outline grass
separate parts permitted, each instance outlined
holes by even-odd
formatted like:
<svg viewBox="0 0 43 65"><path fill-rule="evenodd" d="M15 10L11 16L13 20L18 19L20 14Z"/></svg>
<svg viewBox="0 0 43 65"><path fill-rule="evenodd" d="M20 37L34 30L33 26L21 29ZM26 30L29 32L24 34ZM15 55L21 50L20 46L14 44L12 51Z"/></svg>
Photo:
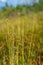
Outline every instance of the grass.
<svg viewBox="0 0 43 65"><path fill-rule="evenodd" d="M27 16L28 15L24 16L19 16L15 18L14 17L10 19L6 18L1 20L0 18L0 58L1 62L0 60L0 65L29 65L27 64L31 65L34 61L34 65L36 65L37 61L36 58L37 60L36 56L37 52L36 54L36 50L40 50L38 51L43 52L43 17L41 17L42 15L41 16L39 15L40 13L35 14L37 13L33 13L31 14Z"/></svg>

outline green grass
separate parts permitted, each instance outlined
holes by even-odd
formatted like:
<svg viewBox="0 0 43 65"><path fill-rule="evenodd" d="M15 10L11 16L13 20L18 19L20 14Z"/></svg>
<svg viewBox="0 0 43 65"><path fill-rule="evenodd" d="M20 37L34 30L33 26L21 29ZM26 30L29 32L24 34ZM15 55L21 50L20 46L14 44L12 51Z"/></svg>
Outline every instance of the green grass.
<svg viewBox="0 0 43 65"><path fill-rule="evenodd" d="M0 65L30 65L30 63L34 62L34 65L36 65L37 60L36 59L36 49L39 49L40 52L43 52L43 18L42 16L41 18L42 14L39 19L39 15L40 13L35 14L37 13L33 13L27 16L19 16L15 18L14 17L10 19L6 18L1 20L0 18L0 58L1 62L0 60Z"/></svg>

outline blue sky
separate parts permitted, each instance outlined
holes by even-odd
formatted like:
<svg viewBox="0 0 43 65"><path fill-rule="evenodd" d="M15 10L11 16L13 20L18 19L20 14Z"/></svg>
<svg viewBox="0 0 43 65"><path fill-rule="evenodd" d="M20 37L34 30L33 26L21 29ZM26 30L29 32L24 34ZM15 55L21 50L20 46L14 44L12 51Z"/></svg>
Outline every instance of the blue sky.
<svg viewBox="0 0 43 65"><path fill-rule="evenodd" d="M22 4L26 3L24 4L28 3L26 4L31 4L32 0L0 0L0 7L5 6L6 1L10 6L11 3L14 7L15 6L18 4ZM39 0L35 0L37 1Z"/></svg>

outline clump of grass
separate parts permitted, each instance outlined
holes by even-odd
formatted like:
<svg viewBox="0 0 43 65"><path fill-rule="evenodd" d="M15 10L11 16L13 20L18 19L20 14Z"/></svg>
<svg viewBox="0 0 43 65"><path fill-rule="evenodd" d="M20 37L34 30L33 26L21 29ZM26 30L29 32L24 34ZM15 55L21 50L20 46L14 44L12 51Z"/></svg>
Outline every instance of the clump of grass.
<svg viewBox="0 0 43 65"><path fill-rule="evenodd" d="M39 24L40 24L40 21L38 22L37 16L34 12L34 15L33 13L30 17L24 16L19 17L15 18L10 19L12 20L8 19L3 20L1 21L0 19L0 25L4 24L2 25L4 26L1 26L0 31L0 53L1 51L0 56L1 62L0 60L0 65L28 65L29 63L29 65L33 63L35 64L33 65L36 65L37 61L35 60L37 59L36 56L36 49L37 49L41 52L43 48L40 47L43 45L42 42L43 44L43 32L42 34L43 30L43 27L41 23L41 28ZM2 28L2 31L1 29Z"/></svg>

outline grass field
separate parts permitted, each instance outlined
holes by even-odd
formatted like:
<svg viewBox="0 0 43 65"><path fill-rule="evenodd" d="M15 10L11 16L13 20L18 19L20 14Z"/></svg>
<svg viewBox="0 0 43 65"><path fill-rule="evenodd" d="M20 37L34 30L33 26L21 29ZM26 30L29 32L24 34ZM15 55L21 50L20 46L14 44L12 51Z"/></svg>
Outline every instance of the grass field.
<svg viewBox="0 0 43 65"><path fill-rule="evenodd" d="M19 16L15 18L14 17L10 19L9 18L1 19L0 20L0 65L34 65L32 64L37 65L37 59L36 55L37 55L36 51L38 51L43 52L43 15L40 14L42 13L33 13L29 14L27 17L27 15L25 16Z"/></svg>

